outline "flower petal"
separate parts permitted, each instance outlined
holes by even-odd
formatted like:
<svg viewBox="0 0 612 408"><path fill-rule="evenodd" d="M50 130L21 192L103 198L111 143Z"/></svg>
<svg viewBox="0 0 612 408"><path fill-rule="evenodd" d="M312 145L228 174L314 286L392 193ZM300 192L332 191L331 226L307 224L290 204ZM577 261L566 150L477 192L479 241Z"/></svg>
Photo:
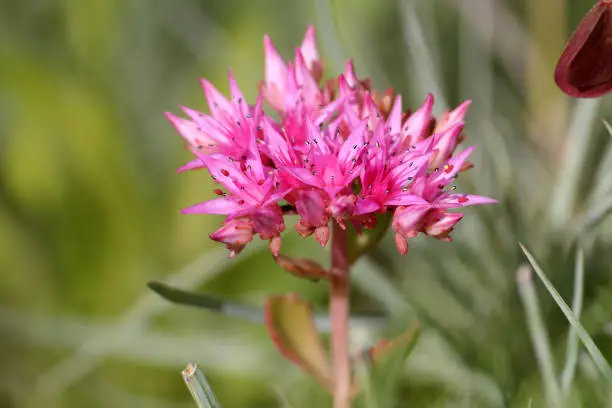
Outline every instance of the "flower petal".
<svg viewBox="0 0 612 408"><path fill-rule="evenodd" d="M391 193L387 199L384 204L391 206L398 206L421 205L430 205L427 201L421 197L417 195L412 194L408 192L397 191Z"/></svg>
<svg viewBox="0 0 612 408"><path fill-rule="evenodd" d="M463 194L447 194L434 201L431 205L436 208L443 209L456 208L468 206L472 205L489 204L494 204L499 202L494 199L487 197L475 195Z"/></svg>
<svg viewBox="0 0 612 408"><path fill-rule="evenodd" d="M380 210L381 206L379 203L370 199L366 198L357 200L354 211L354 215L361 215L375 212Z"/></svg>
<svg viewBox="0 0 612 408"><path fill-rule="evenodd" d="M198 158L192 160L184 165L177 169L177 172L182 172L196 169L205 168L205 164Z"/></svg>
<svg viewBox="0 0 612 408"><path fill-rule="evenodd" d="M181 214L229 214L236 211L242 207L238 203L231 199L226 197L221 197L197 204L194 205L181 210Z"/></svg>
<svg viewBox="0 0 612 408"><path fill-rule="evenodd" d="M315 63L319 62L319 56L316 44L316 34L315 29L313 25L309 25L307 29L306 33L300 48L301 53L303 56L306 65L308 69L312 71Z"/></svg>
<svg viewBox="0 0 612 408"><path fill-rule="evenodd" d="M206 79L201 79L201 84L203 88L208 105L210 111L213 117L218 120L222 119L228 115L231 115L232 111L233 111L232 106L228 100Z"/></svg>

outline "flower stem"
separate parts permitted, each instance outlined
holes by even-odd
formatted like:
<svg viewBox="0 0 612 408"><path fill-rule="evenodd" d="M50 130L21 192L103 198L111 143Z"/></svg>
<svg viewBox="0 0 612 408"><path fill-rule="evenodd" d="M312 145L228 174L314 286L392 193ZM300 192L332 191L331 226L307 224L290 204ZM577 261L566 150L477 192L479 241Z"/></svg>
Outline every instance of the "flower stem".
<svg viewBox="0 0 612 408"><path fill-rule="evenodd" d="M334 408L349 408L351 404L351 371L348 344L349 322L349 264L347 246L347 232L334 222L333 226L332 249L332 272L329 279L330 285L330 303L329 307L331 320L331 343L334 377Z"/></svg>

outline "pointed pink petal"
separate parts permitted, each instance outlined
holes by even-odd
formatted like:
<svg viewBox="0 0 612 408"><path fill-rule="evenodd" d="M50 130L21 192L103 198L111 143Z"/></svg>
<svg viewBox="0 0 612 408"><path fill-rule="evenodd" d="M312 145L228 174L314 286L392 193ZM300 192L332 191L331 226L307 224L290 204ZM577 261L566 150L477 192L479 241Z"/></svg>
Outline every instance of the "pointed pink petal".
<svg viewBox="0 0 612 408"><path fill-rule="evenodd" d="M410 183L414 179L424 174L427 169L427 165L430 159L431 153L426 153L413 158L408 157L401 163L395 166L390 172L390 174L393 184L400 188L401 188Z"/></svg>
<svg viewBox="0 0 612 408"><path fill-rule="evenodd" d="M357 85L359 81L355 73L353 60L352 58L347 61L347 62L345 66L344 77L348 86L352 88L353 87Z"/></svg>
<svg viewBox="0 0 612 408"><path fill-rule="evenodd" d="M320 188L323 186L320 179L312 174L309 170L303 168L293 167L285 167L280 170L289 174L294 178L307 185Z"/></svg>
<svg viewBox="0 0 612 408"><path fill-rule="evenodd" d="M301 88L301 93L307 106L308 106L312 109L315 108L318 97L320 100L320 91L317 83L309 70L302 54L299 49L296 49L295 67L294 70L297 83Z"/></svg>
<svg viewBox="0 0 612 408"><path fill-rule="evenodd" d="M177 169L177 172L182 172L196 169L205 168L205 166L203 162L198 158L197 158L193 160L192 160L184 165Z"/></svg>
<svg viewBox="0 0 612 408"><path fill-rule="evenodd" d="M166 117L176 129L179 133L191 146L200 150L204 154L208 154L216 152L219 148L215 140L210 137L209 135L202 131L200 126L190 120L184 119L166 111Z"/></svg>
<svg viewBox="0 0 612 408"><path fill-rule="evenodd" d="M421 205L430 205L427 201L421 197L417 195L412 194L408 192L397 191L391 193L387 199L384 204L391 206L398 206Z"/></svg>
<svg viewBox="0 0 612 408"><path fill-rule="evenodd" d="M221 197L197 204L186 208L181 210L181 214L229 214L240 209L241 207L238 203L230 199L225 197Z"/></svg>
<svg viewBox="0 0 612 408"><path fill-rule="evenodd" d="M464 121L468 109L471 105L473 101L468 99L462 103L449 114L448 123L450 125L454 124L455 122Z"/></svg>
<svg viewBox="0 0 612 408"><path fill-rule="evenodd" d="M321 110L318 111L317 115L314 120L315 125L319 126L319 125L328 121L336 114L339 109L344 103L344 99L341 95L337 99L324 106Z"/></svg>
<svg viewBox="0 0 612 408"><path fill-rule="evenodd" d="M304 39L301 45L300 50L304 58L306 65L309 70L312 70L314 63L319 60L319 56L316 44L316 34L315 29L313 25L309 25L306 32Z"/></svg>
<svg viewBox="0 0 612 408"><path fill-rule="evenodd" d="M468 206L472 205L491 204L499 203L494 199L487 197L475 195L461 194L446 194L435 201L432 205L433 207L443 209L456 208Z"/></svg>
<svg viewBox="0 0 612 408"><path fill-rule="evenodd" d="M245 100L245 99L236 81L232 71L230 70L228 74L229 78L231 100L238 108L239 113L245 117L248 113L249 107Z"/></svg>
<svg viewBox="0 0 612 408"><path fill-rule="evenodd" d="M438 169L437 173L435 173L433 178L430 180L431 184L441 184L446 185L452 181L469 155L474 149L474 146L470 146L464 150L454 156L445 163L442 168Z"/></svg>
<svg viewBox="0 0 612 408"><path fill-rule="evenodd" d="M276 49L269 36L265 34L264 39L265 65L265 70L266 86L270 92L274 92L273 88L276 87L276 91L281 95L284 94L285 88L285 82L287 75L287 66Z"/></svg>
<svg viewBox="0 0 612 408"><path fill-rule="evenodd" d="M387 120L386 125L391 135L394 135L399 133L401 129L402 109L402 100L401 95L397 95L394 104L390 113Z"/></svg>
<svg viewBox="0 0 612 408"><path fill-rule="evenodd" d="M199 157L204 163L209 171L216 181L222 185L230 192L237 197L249 200L249 202L258 202L262 198L260 189L250 180L243 173L234 162L229 162L225 156L215 155L220 157L210 156L201 156Z"/></svg>
<svg viewBox="0 0 612 408"><path fill-rule="evenodd" d="M367 123L364 119L359 125L354 128L349 136L343 144L338 153L338 164L346 171L353 167L355 162L356 162L364 148L365 127Z"/></svg>
<svg viewBox="0 0 612 408"><path fill-rule="evenodd" d="M363 199L359 199L356 204L354 211L354 215L361 215L376 212L381 208L380 204L373 200L367 198Z"/></svg>
<svg viewBox="0 0 612 408"><path fill-rule="evenodd" d="M276 186L262 204L264 206L272 205L277 203L293 190L293 187L289 185L282 185L276 189Z"/></svg>
<svg viewBox="0 0 612 408"><path fill-rule="evenodd" d="M263 125L264 136L266 140L266 147L272 159L278 167L281 165L288 166L295 165L293 156L289 146L285 140L272 125L270 119L266 118L265 117Z"/></svg>
<svg viewBox="0 0 612 408"><path fill-rule="evenodd" d="M314 124L312 120L306 118L307 139L307 143L311 149L320 153L324 155L328 155L332 153L326 141L326 139L319 128Z"/></svg>
<svg viewBox="0 0 612 408"><path fill-rule="evenodd" d="M201 83L206 97L209 109L212 115L215 119L219 120L224 117L231 114L233 110L230 103L209 81L205 79L201 79Z"/></svg>
<svg viewBox="0 0 612 408"><path fill-rule="evenodd" d="M433 106L433 96L429 93L422 107L420 108L409 117L404 124L402 130L402 138L404 146L408 146L416 143L422 140L429 128Z"/></svg>
<svg viewBox="0 0 612 408"><path fill-rule="evenodd" d="M444 127L442 131L432 136L435 140L434 149L437 150L430 164L431 168L439 167L447 160L457 147L458 138L462 131L464 126L464 122L458 122L450 126Z"/></svg>

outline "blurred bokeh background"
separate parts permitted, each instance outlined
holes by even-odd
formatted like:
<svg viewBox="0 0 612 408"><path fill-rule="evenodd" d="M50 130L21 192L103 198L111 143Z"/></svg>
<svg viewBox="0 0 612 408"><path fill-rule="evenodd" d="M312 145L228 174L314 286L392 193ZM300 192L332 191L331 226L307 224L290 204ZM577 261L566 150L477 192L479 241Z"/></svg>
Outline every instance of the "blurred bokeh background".
<svg viewBox="0 0 612 408"><path fill-rule="evenodd" d="M304 374L277 355L262 326L225 316L168 304L145 289L147 281L157 279L259 307L270 293L298 292L324 312L326 301L326 284L303 281L280 271L262 244L231 260L207 236L221 221L216 217L178 215L179 209L211 197L211 179L201 172L174 173L189 157L181 139L163 116L164 111L178 112L179 104L206 111L198 78L205 77L227 92L227 70L231 67L247 97L254 102L263 72L263 35L268 32L283 55L289 59L309 23L315 23L328 77L338 74L349 56L354 58L359 76L370 76L377 89L393 87L415 108L430 91L435 95L437 114L469 97L474 101L467 118L468 143L478 146L472 158L477 166L458 182L463 191L499 198L500 205L466 209L468 215L455 230L453 244L417 238L405 258L398 257L392 239L385 239L378 250L358 265L354 281L353 310L390 316L395 327L407 327L418 317L424 329L415 351L400 371L396 407L544 407L544 389L516 287L516 269L525 261L517 242L528 245L567 302L573 299L575 247L585 248L583 322L606 356L612 354L612 228L605 218L612 200L612 149L602 118L611 117L609 99L573 102L554 86L553 69L566 39L595 0L482 0L316 1L136 0L0 0L0 407L113 407L194 407L179 372L191 360L201 365L224 407L323 407L329 401ZM572 407L604 407L610 398L590 359L581 352L568 398ZM568 324L549 296L536 284L558 375L565 366ZM289 228L282 249L288 253L326 255L311 239L302 242ZM371 342L381 333L354 332L356 342Z"/></svg>

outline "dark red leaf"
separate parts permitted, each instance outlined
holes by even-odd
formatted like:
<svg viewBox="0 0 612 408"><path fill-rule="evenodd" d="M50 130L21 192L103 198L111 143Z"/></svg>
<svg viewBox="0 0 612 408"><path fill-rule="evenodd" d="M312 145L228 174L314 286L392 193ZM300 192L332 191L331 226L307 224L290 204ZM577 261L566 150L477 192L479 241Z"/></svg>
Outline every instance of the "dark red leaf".
<svg viewBox="0 0 612 408"><path fill-rule="evenodd" d="M612 0L599 0L584 18L570 38L558 62L555 73L555 80L560 89L570 96L582 98L591 98L600 96L612 91Z"/></svg>

